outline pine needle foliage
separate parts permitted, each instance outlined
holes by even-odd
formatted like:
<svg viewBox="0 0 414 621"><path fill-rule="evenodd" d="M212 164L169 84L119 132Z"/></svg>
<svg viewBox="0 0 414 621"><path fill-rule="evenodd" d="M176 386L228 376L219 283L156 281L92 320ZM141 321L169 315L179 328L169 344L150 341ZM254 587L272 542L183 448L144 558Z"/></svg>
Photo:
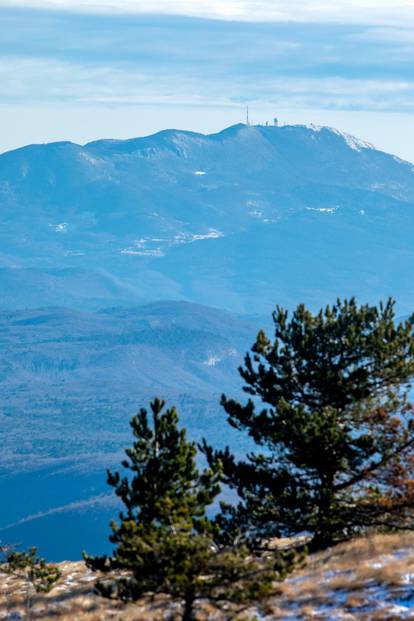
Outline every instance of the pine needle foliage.
<svg viewBox="0 0 414 621"><path fill-rule="evenodd" d="M13 576L23 581L26 586L26 617L29 621L32 616L32 609L35 596L42 593L49 593L61 578L61 571L56 565L48 563L44 559L37 556L37 549L33 547L26 552L13 551L9 549L3 549L4 555L4 560L0 565L0 572Z"/></svg>
<svg viewBox="0 0 414 621"><path fill-rule="evenodd" d="M206 511L220 492L221 465L217 462L212 468L199 472L196 463L197 448L195 444L187 441L185 429L180 430L176 408L165 409L164 401L156 399L151 404L151 415L143 408L131 421L134 440L133 446L126 450L127 459L122 462L126 474L108 472L108 481L126 508L119 514L119 521L112 522L110 540L115 546L112 557L91 557L84 555L87 565L93 569L112 573L108 580L101 580L97 586L101 595L127 601L135 601L144 595L163 593L183 602L183 621L192 621L195 617L195 606L198 599L205 598L213 602L223 601L241 603L259 599L270 593L274 581L282 578L294 566L295 558L287 555L281 557L276 571L274 558L254 559L245 547L230 547L217 544L217 525L208 519Z"/></svg>
<svg viewBox="0 0 414 621"><path fill-rule="evenodd" d="M277 307L273 315L275 333L272 341L261 330L240 371L249 400L244 403L222 396L222 403L230 424L237 429L248 433L259 448L239 462L228 449L216 451L204 441L202 448L211 466L219 462L224 470L224 481L238 492L241 500L237 508L224 505L218 520L228 540L241 530L252 540L275 536L292 536L305 532L312 534L314 548L321 548L373 528L414 528L414 417L408 394L414 371L414 315L401 323L395 322L395 302L390 298L385 304L360 306L352 299L337 302L314 315L303 305L299 305L290 317L285 309Z"/></svg>

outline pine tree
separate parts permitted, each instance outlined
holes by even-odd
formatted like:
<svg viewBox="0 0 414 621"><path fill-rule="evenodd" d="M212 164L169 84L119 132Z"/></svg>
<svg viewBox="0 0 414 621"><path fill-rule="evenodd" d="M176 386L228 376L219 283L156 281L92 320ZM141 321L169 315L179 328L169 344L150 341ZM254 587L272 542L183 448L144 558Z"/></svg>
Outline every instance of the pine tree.
<svg viewBox="0 0 414 621"><path fill-rule="evenodd" d="M245 384L243 390L251 396L246 404L222 396L222 403L230 424L237 429L248 433L260 449L238 462L229 449L215 451L204 442L203 449L211 466L220 462L224 470L224 481L239 492L240 502L237 507L224 506L218 520L230 539L240 528L250 540L273 536L290 536L305 532L312 534L314 548L325 547L371 528L414 528L414 420L408 392L414 372L414 315L404 322L395 323L395 303L392 299L378 307L367 305L359 306L354 299L340 301L314 315L300 304L290 318L287 310L277 307L273 315L275 334L273 342L261 331L240 372Z"/></svg>
<svg viewBox="0 0 414 621"><path fill-rule="evenodd" d="M196 465L196 445L187 440L185 430L178 429L178 416L174 407L164 411L164 402L157 399L151 403L152 418L144 408L131 422L134 439L133 447L126 450L127 459L121 463L128 473L122 477L119 473L108 472L108 481L126 509L119 514L119 522L112 522L110 541L116 546L112 557L85 557L88 567L102 571L125 570L115 580L98 582L98 590L104 596L132 602L149 593L164 593L183 601L183 621L193 621L195 604L198 598L207 598L215 602L225 600L236 602L245 602L268 594L274 579L281 579L293 566L295 559L285 556L275 571L274 558L255 560L244 547L232 548L217 545L216 525L206 517L206 510L220 492L221 467L219 463L200 473Z"/></svg>

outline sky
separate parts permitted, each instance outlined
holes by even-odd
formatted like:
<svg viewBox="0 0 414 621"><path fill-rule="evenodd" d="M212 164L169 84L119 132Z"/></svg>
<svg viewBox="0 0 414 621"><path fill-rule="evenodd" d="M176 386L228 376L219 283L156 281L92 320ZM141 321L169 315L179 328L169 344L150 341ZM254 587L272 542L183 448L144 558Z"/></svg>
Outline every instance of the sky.
<svg viewBox="0 0 414 621"><path fill-rule="evenodd" d="M0 0L0 152L34 142L69 140L81 143L104 137L129 138L173 127L209 133L244 120L247 103L253 122L263 122L278 117L282 123L312 123L333 126L353 134L403 158L414 162L414 0L311 0Z"/></svg>

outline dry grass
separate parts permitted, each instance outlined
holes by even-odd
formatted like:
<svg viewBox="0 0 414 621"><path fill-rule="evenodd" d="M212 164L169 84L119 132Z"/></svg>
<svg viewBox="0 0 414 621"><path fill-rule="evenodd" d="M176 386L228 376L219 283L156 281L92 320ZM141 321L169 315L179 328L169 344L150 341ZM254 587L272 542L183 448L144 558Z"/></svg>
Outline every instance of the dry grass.
<svg viewBox="0 0 414 621"><path fill-rule="evenodd" d="M314 614L313 619L354 619L363 620L414 619L414 533L398 535L378 535L365 539L358 539L348 543L339 545L322 553L311 556L306 567L289 578L284 585L285 589L280 604L284 605L286 611L294 610L294 619L306 619L309 614ZM406 605L402 604L402 600L406 600Z"/></svg>
<svg viewBox="0 0 414 621"><path fill-rule="evenodd" d="M414 534L378 535L365 539L359 539L309 557L306 567L294 573L285 583L275 586L275 594L260 612L260 619L295 621L390 621L398 619L414 619ZM103 599L92 592L97 577L80 562L60 564L63 576L57 587L48 595L38 597L34 605L33 619L55 619L59 621L135 621L180 620L180 605L172 605L168 598L160 596L152 600L148 599L129 605ZM0 619L18 619L17 612L24 618L24 585L16 579L8 576L0 576ZM203 604L199 610L199 621L224 621L228 619L254 619L259 612L253 608L238 615Z"/></svg>

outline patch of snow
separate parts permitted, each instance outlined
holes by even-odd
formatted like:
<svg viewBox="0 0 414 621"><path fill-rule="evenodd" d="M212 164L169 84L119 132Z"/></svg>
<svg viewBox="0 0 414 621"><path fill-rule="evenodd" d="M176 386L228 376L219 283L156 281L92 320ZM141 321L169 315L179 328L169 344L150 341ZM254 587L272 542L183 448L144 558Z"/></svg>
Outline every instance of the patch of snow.
<svg viewBox="0 0 414 621"><path fill-rule="evenodd" d="M296 576L292 578L289 578L285 581L288 583L295 584L305 582L305 581L310 579L311 578L311 574L304 574L306 575Z"/></svg>
<svg viewBox="0 0 414 621"><path fill-rule="evenodd" d="M225 236L220 230L210 228L207 233L202 234L180 233L174 236L174 243L179 244L194 243L192 242L208 239L215 239L220 238Z"/></svg>
<svg viewBox="0 0 414 621"><path fill-rule="evenodd" d="M396 604L395 604L388 608L387 606L386 611L387 614L395 615L400 618L404 618L406 613L409 612L409 608L405 606Z"/></svg>
<svg viewBox="0 0 414 621"><path fill-rule="evenodd" d="M159 257L164 256L167 249L174 245L187 244L209 239L215 239L225 236L222 232L216 229L210 228L204 233L190 233L186 232L178 233L171 238L163 237L144 237L133 240L129 246L120 250L121 254L141 256L148 256Z"/></svg>
<svg viewBox="0 0 414 621"><path fill-rule="evenodd" d="M352 149L359 152L366 149L374 150L376 148L372 144L366 141L361 140L349 134L332 129L332 131L343 138L348 146Z"/></svg>
<svg viewBox="0 0 414 621"><path fill-rule="evenodd" d="M215 229L209 229L209 232L206 234L197 234L193 235L192 240L193 241L195 241L207 239L215 239L220 238L224 236L222 232Z"/></svg>
<svg viewBox="0 0 414 621"><path fill-rule="evenodd" d="M320 126L312 123L305 126L315 132L321 132L322 130L326 130L331 132L342 138L351 149L359 152L365 149L375 149L375 146L370 143L366 141L361 140L352 135L347 133L328 126Z"/></svg>
<svg viewBox="0 0 414 621"><path fill-rule="evenodd" d="M201 170L198 170L194 172L194 175L197 176L203 176L207 174L206 172Z"/></svg>
<svg viewBox="0 0 414 621"><path fill-rule="evenodd" d="M326 128L323 126L317 125L313 123L309 123L311 124L307 124L304 126L308 129L310 129L315 132L319 132Z"/></svg>
<svg viewBox="0 0 414 621"><path fill-rule="evenodd" d="M142 256L152 256L159 257L164 256L164 254L161 249L147 250L144 249L140 250L128 248L121 250L121 254L131 255Z"/></svg>
<svg viewBox="0 0 414 621"><path fill-rule="evenodd" d="M85 583L87 583L92 582L96 580L96 576L90 575L92 576L85 576L80 579L80 582Z"/></svg>
<svg viewBox="0 0 414 621"><path fill-rule="evenodd" d="M89 152L84 151L80 151L79 153L79 157L85 160L89 163L96 166L97 165L100 163L100 160L99 160L88 153Z"/></svg>
<svg viewBox="0 0 414 621"><path fill-rule="evenodd" d="M69 226L67 222L63 222L63 223L54 224L50 224L49 226L54 229L55 232L60 233L66 233L68 229L68 225Z"/></svg>
<svg viewBox="0 0 414 621"><path fill-rule="evenodd" d="M400 164L408 165L411 167L411 171L414 172L414 169L411 164L412 163L407 160L405 160L397 156L393 155L392 157L394 161L395 161Z"/></svg>
<svg viewBox="0 0 414 621"><path fill-rule="evenodd" d="M148 250L147 245L153 243L169 243L167 242L171 241L165 238L141 238L133 241L134 247L135 248L144 250Z"/></svg>
<svg viewBox="0 0 414 621"><path fill-rule="evenodd" d="M204 363L204 365L211 367L215 367L214 366L221 361L221 358L215 355L210 355Z"/></svg>
<svg viewBox="0 0 414 621"><path fill-rule="evenodd" d="M392 553L392 557L399 559L401 559L405 558L411 554L411 550L407 548L403 548L396 550Z"/></svg>
<svg viewBox="0 0 414 621"><path fill-rule="evenodd" d="M306 207L306 210L319 212L322 213L335 213L338 209L339 207L322 208L318 208Z"/></svg>

